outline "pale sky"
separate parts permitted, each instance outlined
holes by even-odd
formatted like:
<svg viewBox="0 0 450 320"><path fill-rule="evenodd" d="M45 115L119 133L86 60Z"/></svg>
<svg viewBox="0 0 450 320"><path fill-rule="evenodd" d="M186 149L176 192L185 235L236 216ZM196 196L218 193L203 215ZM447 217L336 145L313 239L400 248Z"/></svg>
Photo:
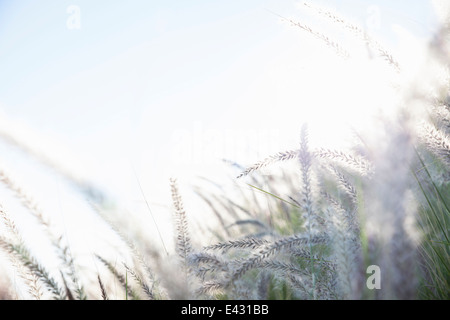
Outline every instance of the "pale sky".
<svg viewBox="0 0 450 320"><path fill-rule="evenodd" d="M73 144L77 154L104 151L110 153L136 142L134 152L157 151L161 144L166 145L172 134L212 129L229 130L268 129L266 120L289 121L298 111L278 105L280 100L292 101L281 87L291 86L289 92L297 91L289 80L306 65L311 65L314 61L299 61L314 56L316 52L308 52L301 38L302 32L282 24L271 11L287 17L302 17L302 2L269 0L256 1L40 1L0 2L0 101L3 110L8 116L24 121L44 134L57 135L63 144ZM419 36L427 36L432 29L434 18L428 1L369 1L357 0L335 1L328 0L314 3L330 5L368 28L377 18L373 31L392 44L396 40L392 24L397 23ZM287 129L282 126L270 125L274 130ZM101 167L111 169L108 164L103 163ZM80 25L78 30L71 19ZM71 5L80 13L71 10Z"/></svg>

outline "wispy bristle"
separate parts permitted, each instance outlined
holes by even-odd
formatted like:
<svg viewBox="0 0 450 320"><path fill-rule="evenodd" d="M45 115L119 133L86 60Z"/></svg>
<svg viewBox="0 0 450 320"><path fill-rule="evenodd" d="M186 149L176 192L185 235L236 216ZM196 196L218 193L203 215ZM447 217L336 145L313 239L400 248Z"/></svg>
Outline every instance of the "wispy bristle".
<svg viewBox="0 0 450 320"><path fill-rule="evenodd" d="M192 248L190 237L188 229L188 223L181 196L179 193L178 187L176 179L172 178L170 180L170 184L172 196L172 201L174 206L175 212L175 218L177 235L176 248L178 254L182 260L186 268L188 263L188 257L191 252Z"/></svg>
<svg viewBox="0 0 450 320"><path fill-rule="evenodd" d="M335 166L331 165L330 168L331 170L334 174L335 175L338 182L338 187L342 189L349 197L354 205L358 204L357 203L357 192L354 186L353 185L343 173L338 170Z"/></svg>
<svg viewBox="0 0 450 320"><path fill-rule="evenodd" d="M350 169L356 170L360 174L364 176L369 175L373 172L373 168L370 162L366 159L360 156L357 156L350 153L344 152L340 150L329 149L325 148L320 148L312 152L314 156L318 158L329 160L336 161L340 164L344 165Z"/></svg>
<svg viewBox="0 0 450 320"><path fill-rule="evenodd" d="M4 168L0 168L0 180L7 188L11 190L14 194L29 211L37 218L39 222L45 226L48 226L49 224L39 206L34 199L30 196L28 192L24 191L24 188L20 186Z"/></svg>
<svg viewBox="0 0 450 320"><path fill-rule="evenodd" d="M338 55L339 56L346 59L350 57L350 56L349 52L342 47L338 42L333 40L328 36L322 33L317 31L309 26L303 23L282 17L280 17L284 20L288 22L292 25L298 27L303 30L307 32L323 42L329 47L335 51Z"/></svg>
<svg viewBox="0 0 450 320"><path fill-rule="evenodd" d="M147 296L150 300L154 300L156 298L155 297L152 291L145 281L144 281L140 275L128 266L129 265L124 264L125 269L126 267L127 272L131 274L136 281Z"/></svg>
<svg viewBox="0 0 450 320"><path fill-rule="evenodd" d="M42 298L43 294L40 286L38 277L35 274L24 268L23 264L19 260L15 254L10 254L9 257L10 261L17 271L20 277L22 278L29 289L28 291L34 299L39 300ZM7 229L7 234L3 235L5 236L4 241L7 242L6 237L8 237L8 241L11 241L11 243L23 243L23 239L14 221L10 217L6 211L0 203L0 218L4 223ZM8 247L4 247L7 251L11 253Z"/></svg>
<svg viewBox="0 0 450 320"><path fill-rule="evenodd" d="M100 275L97 276L99 277L97 277L100 288L101 293L103 301L104 300L109 300L105 287L101 279Z"/></svg>
<svg viewBox="0 0 450 320"><path fill-rule="evenodd" d="M127 280L127 277L122 275L113 264L112 264L102 257L98 255L96 255L97 259L103 263L104 265L119 282L122 286L127 296L135 300L139 300L139 296L138 295L129 284Z"/></svg>
<svg viewBox="0 0 450 320"><path fill-rule="evenodd" d="M237 178L240 178L260 169L270 165L276 162L283 161L287 161L298 157L298 150L287 150L289 151L279 152L274 155L272 155L246 169L242 173L237 176Z"/></svg>
<svg viewBox="0 0 450 320"><path fill-rule="evenodd" d="M430 125L425 125L422 131L422 140L436 156L440 158L446 165L450 167L450 138L441 131Z"/></svg>
<svg viewBox="0 0 450 320"><path fill-rule="evenodd" d="M238 240L231 240L227 242L211 245L204 248L206 250L220 250L224 253L231 249L256 249L261 247L271 242L268 242L270 241L264 239L258 238L252 238L251 237L247 238Z"/></svg>
<svg viewBox="0 0 450 320"><path fill-rule="evenodd" d="M222 293L224 290L224 284L220 282L212 280L213 281L207 281L203 283L201 287L197 290L197 294L200 295L204 294L215 295Z"/></svg>
<svg viewBox="0 0 450 320"><path fill-rule="evenodd" d="M57 282L39 262L34 258L26 247L22 244L13 244L4 239L0 237L0 246L10 253L15 255L20 262L34 274L39 279L45 284L49 291L53 294L56 299L61 300L66 300L66 295Z"/></svg>
<svg viewBox="0 0 450 320"><path fill-rule="evenodd" d="M400 67L398 62L388 50L386 49L365 31L360 27L351 23L346 19L328 9L327 9L305 2L304 4L305 6L314 10L321 15L327 18L349 30L361 40L363 41L377 52L379 56L383 58L398 72L400 71Z"/></svg>
<svg viewBox="0 0 450 320"><path fill-rule="evenodd" d="M243 276L247 271L260 265L260 263L269 257L283 250L292 248L296 246L304 246L312 244L324 243L328 240L323 237L308 237L295 235L282 238L274 242L270 245L265 248L261 249L258 253L253 254L253 256L242 263L240 263L239 267L234 271L231 277L229 284L230 284Z"/></svg>

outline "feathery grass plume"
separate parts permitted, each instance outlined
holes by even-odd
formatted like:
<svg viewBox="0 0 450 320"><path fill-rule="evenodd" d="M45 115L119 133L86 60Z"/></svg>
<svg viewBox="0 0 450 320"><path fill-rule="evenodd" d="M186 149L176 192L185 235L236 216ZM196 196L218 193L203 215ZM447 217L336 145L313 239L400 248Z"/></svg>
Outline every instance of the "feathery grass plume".
<svg viewBox="0 0 450 320"><path fill-rule="evenodd" d="M355 170L358 173L363 176L370 176L373 172L374 168L370 161L361 156L354 155L349 152L344 152L344 151L325 148L318 148L312 152L315 158L335 161L349 169Z"/></svg>
<svg viewBox="0 0 450 320"><path fill-rule="evenodd" d="M164 299L165 295L161 289L159 284L159 280L155 276L154 272L145 258L137 249L133 243L128 243L131 249L133 254L133 260L137 260L135 263L136 267L141 266L143 267L142 274L137 270L133 270L127 266L126 267L136 280L139 284L150 300L155 300ZM151 286L148 285L143 276L151 283Z"/></svg>
<svg viewBox="0 0 450 320"><path fill-rule="evenodd" d="M138 273L133 270L127 265L124 262L124 267L126 268L127 272L131 274L133 278L134 278L141 288L144 293L145 293L150 300L155 300L155 296L152 291L150 287L148 285L142 278Z"/></svg>
<svg viewBox="0 0 450 320"><path fill-rule="evenodd" d="M181 195L179 193L177 181L175 178L171 178L170 183L171 193L174 210L175 229L176 235L175 249L179 260L182 274L181 285L183 290L182 290L176 294L186 294L189 298L192 294L191 287L192 283L191 270L189 257L192 253L192 245L189 231L188 222Z"/></svg>
<svg viewBox="0 0 450 320"><path fill-rule="evenodd" d="M429 150L433 152L446 166L450 168L450 138L441 131L430 125L424 125L421 137L423 142L428 146Z"/></svg>
<svg viewBox="0 0 450 320"><path fill-rule="evenodd" d="M306 230L309 239L310 263L310 269L312 280L311 296L315 301L317 297L315 264L313 258L313 244L311 240L313 235L317 234L316 225L316 219L313 207L313 203L311 185L311 174L312 156L309 150L307 125L303 124L301 131L301 136L299 157L299 161L301 169L302 191L302 199L301 203L305 211L304 217Z"/></svg>
<svg viewBox="0 0 450 320"><path fill-rule="evenodd" d="M356 206L358 198L357 191L355 187L349 180L337 167L333 165L329 165L328 168L333 174L335 176L338 183L337 187L345 192L345 194L349 197L352 204Z"/></svg>
<svg viewBox="0 0 450 320"><path fill-rule="evenodd" d="M347 226L347 230L358 237L360 230L360 225L359 218L357 212L357 208L352 206L348 208L344 205L342 201L336 199L327 192L322 192L321 194L326 201L330 205L327 207L328 211L335 211L339 212L340 218L344 220L343 222ZM335 217L328 212L326 217L327 223L326 227L328 228L330 223Z"/></svg>
<svg viewBox="0 0 450 320"><path fill-rule="evenodd" d="M105 300L109 300L105 287L101 279L100 275L97 276L97 277L101 293L102 299Z"/></svg>
<svg viewBox="0 0 450 320"><path fill-rule="evenodd" d="M312 286L308 278L295 276L294 274L287 274L287 279L292 287L297 293L300 299L304 300L308 299L308 292L310 292Z"/></svg>
<svg viewBox="0 0 450 320"><path fill-rule="evenodd" d="M19 273L21 277L25 280L25 282L29 289L28 291L35 300L41 300L43 296L41 286L39 282L39 278L34 274L30 273L26 274L22 269L23 269L19 262L16 259L12 258L16 261L12 263L18 271L19 269Z"/></svg>
<svg viewBox="0 0 450 320"><path fill-rule="evenodd" d="M99 255L96 255L97 259L105 265L106 267L111 273L119 282L122 286L126 294L127 299L129 297L134 300L140 300L139 296L136 292L130 285L127 280L127 276L123 276L117 269L117 268L105 259Z"/></svg>
<svg viewBox="0 0 450 320"><path fill-rule="evenodd" d="M202 278L204 279L206 273L209 272L224 271L228 271L228 266L226 262L222 260L219 256L209 253L203 252L199 252L190 255L189 259L191 264L196 266L195 272ZM206 267L200 267L200 265L206 265Z"/></svg>
<svg viewBox="0 0 450 320"><path fill-rule="evenodd" d="M250 284L246 282L239 282L235 284L234 290L229 293L229 299L234 300L254 300L255 298L254 290L252 286L250 286L254 283Z"/></svg>
<svg viewBox="0 0 450 320"><path fill-rule="evenodd" d="M28 287L28 291L33 298L39 301L43 296L39 282L39 278L35 274L31 272L26 270L23 265L14 254L10 254L9 258L13 266L17 271L19 275L27 286ZM9 216L6 211L0 203L0 218L4 223L7 229L7 234L3 235L5 241L9 241L11 243L24 243L21 235L14 222Z"/></svg>
<svg viewBox="0 0 450 320"><path fill-rule="evenodd" d="M286 274L287 280L293 289L294 291L294 297L300 299L304 300L311 299L310 294L313 287L310 276L301 276L291 273ZM333 283L332 279L325 281L319 281L314 284L315 289L317 292L317 297L323 300L328 300L337 298L334 292ZM327 277L324 278L327 279Z"/></svg>
<svg viewBox="0 0 450 320"><path fill-rule="evenodd" d="M220 256L206 252L199 252L190 255L190 263L193 269L192 273L200 279L200 287L196 291L197 297L205 294L214 298L224 293L224 285L227 272L229 272L229 262L225 260Z"/></svg>
<svg viewBox="0 0 450 320"><path fill-rule="evenodd" d="M28 209L30 213L32 213L38 220L41 224L47 227L49 223L44 216L43 212L35 201L28 193L24 191L22 187L18 185L8 172L2 167L0 170L0 181L9 189L13 192L16 197L20 200L24 207Z"/></svg>
<svg viewBox="0 0 450 320"><path fill-rule="evenodd" d="M224 287L223 283L219 282L216 280L210 280L212 281L207 281L203 282L200 288L198 288L196 292L197 296L208 295L214 297L219 297L224 295Z"/></svg>
<svg viewBox="0 0 450 320"><path fill-rule="evenodd" d="M334 161L350 169L351 169L364 176L369 175L373 172L373 167L368 159L361 156L339 150L323 148L318 148L311 151L311 156L319 159L330 160ZM247 168L238 175L237 178L243 177L253 172L279 161L287 161L293 159L298 159L300 150L287 150L289 151L280 152L274 155L272 155L261 161Z"/></svg>
<svg viewBox="0 0 450 320"><path fill-rule="evenodd" d="M333 40L328 36L316 30L304 23L292 20L293 19L286 18L278 14L271 12L281 18L281 20L287 22L291 25L299 28L305 31L310 34L324 43L330 48L334 50L336 54L344 59L348 59L350 56L349 52L341 46L338 42Z"/></svg>
<svg viewBox="0 0 450 320"><path fill-rule="evenodd" d="M214 244L215 245L210 245L206 247L204 247L204 250L221 250L223 254L227 252L228 250L233 249L256 249L266 245L270 243L269 240L264 239L260 238L249 237L247 238L236 240L230 240L226 242Z"/></svg>
<svg viewBox="0 0 450 320"><path fill-rule="evenodd" d="M14 254L20 262L34 274L36 275L38 279L42 282L53 295L56 299L60 300L64 300L67 298L64 292L60 287L58 283L48 272L31 254L27 248L21 243L17 244L10 243L4 238L0 237L0 246L5 250L11 254Z"/></svg>
<svg viewBox="0 0 450 320"><path fill-rule="evenodd" d="M68 292L70 292L70 287L74 291L76 295L76 299L81 300L86 300L87 296L84 287L80 281L77 272L75 264L75 260L71 252L70 247L62 243L63 238L62 236L57 239L51 239L53 245L56 249L59 258L63 263L61 271L61 276L63 280ZM66 282L65 275L70 279L70 284Z"/></svg>
<svg viewBox="0 0 450 320"><path fill-rule="evenodd" d="M304 6L314 10L321 15L324 16L332 21L348 30L356 36L361 40L368 46L377 52L379 56L386 60L395 70L395 71L400 72L400 66L398 61L394 58L392 54L371 36L367 32L357 25L350 23L347 19L342 17L337 13L325 8L314 5L308 2L304 2Z"/></svg>
<svg viewBox="0 0 450 320"><path fill-rule="evenodd" d="M173 206L174 204L175 214L176 230L177 234L176 249L177 253L182 260L183 268L186 273L188 270L188 261L189 255L192 250L192 246L189 233L188 227L188 223L182 199L179 193L178 186L175 178L170 179L170 183L172 198Z"/></svg>
<svg viewBox="0 0 450 320"><path fill-rule="evenodd" d="M448 94L445 101L438 101L431 104L431 120L434 124L436 128L438 128L443 131L443 134L450 135L450 97Z"/></svg>
<svg viewBox="0 0 450 320"><path fill-rule="evenodd" d="M299 160L301 172L302 192L302 198L300 203L307 214L305 216L306 226L308 230L308 234L313 235L313 229L315 226L314 219L313 204L311 184L311 176L312 156L309 150L307 126L303 124L301 132L301 136L299 156Z"/></svg>
<svg viewBox="0 0 450 320"><path fill-rule="evenodd" d="M21 240L21 236L19 231L14 221L10 217L7 213L2 204L0 202L0 217L7 228L7 229L12 237L17 238Z"/></svg>
<svg viewBox="0 0 450 320"><path fill-rule="evenodd" d="M283 161L287 161L296 158L298 155L298 150L287 150L289 151L279 152L274 155L270 156L246 169L237 176L237 178L240 178L247 175L252 172L258 170L271 164L275 162Z"/></svg>
<svg viewBox="0 0 450 320"><path fill-rule="evenodd" d="M292 274L296 276L307 275L305 276L310 276L310 274L308 270L300 268L296 265L292 263L288 262L281 261L279 260L270 259L266 260L262 260L258 266L264 270L270 270L279 271L284 275L288 274Z"/></svg>

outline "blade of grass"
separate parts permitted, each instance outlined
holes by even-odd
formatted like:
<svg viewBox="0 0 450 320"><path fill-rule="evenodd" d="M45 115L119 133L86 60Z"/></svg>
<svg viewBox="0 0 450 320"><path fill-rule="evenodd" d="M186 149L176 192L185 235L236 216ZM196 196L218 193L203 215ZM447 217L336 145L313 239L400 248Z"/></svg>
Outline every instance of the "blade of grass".
<svg viewBox="0 0 450 320"><path fill-rule="evenodd" d="M273 197L291 205L297 208L301 208L300 209L302 208L300 207L294 203L293 203L282 198L274 194L262 189L255 186L247 183L247 185L261 192L269 195Z"/></svg>

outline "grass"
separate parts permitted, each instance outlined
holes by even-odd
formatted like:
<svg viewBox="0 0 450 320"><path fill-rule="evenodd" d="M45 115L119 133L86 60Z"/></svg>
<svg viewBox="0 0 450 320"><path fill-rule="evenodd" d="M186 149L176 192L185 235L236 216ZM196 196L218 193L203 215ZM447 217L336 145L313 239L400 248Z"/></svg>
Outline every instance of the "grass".
<svg viewBox="0 0 450 320"><path fill-rule="evenodd" d="M423 298L432 299L450 299L449 286L450 282L448 262L450 258L450 240L449 242L450 221L449 198L444 196L450 194L449 184L438 186L434 181L421 156L417 155L423 168L420 173L413 172L420 190L420 196L424 198L419 210L420 214L419 224L424 238L421 249L421 254L423 258L423 266L424 272L423 285L420 294ZM424 175L426 179L419 177L420 174Z"/></svg>
<svg viewBox="0 0 450 320"><path fill-rule="evenodd" d="M194 188L197 195L205 201L208 211L204 214L214 216L218 222L208 243L198 243L176 179L169 180L168 192L172 195L174 231L173 250L165 244L161 230L156 229L163 248L161 253L137 234L129 233L124 222L109 219L107 196L82 179L78 179L52 162L50 155L36 154L36 149L6 132L1 132L8 142L23 149L28 156L38 159L76 187L74 192L84 195L103 221L117 236L126 251L122 261L113 261L101 252L92 252L98 270L88 272L79 263L63 232L47 218L45 211L5 167L0 167L0 181L44 233L51 245L58 262L57 270L38 258L4 203L0 203L0 217L3 229L0 238L0 246L19 279L25 289L14 292L0 287L1 298L81 300L90 299L300 299L450 299L450 129L449 82L438 79L435 74L427 74L419 80L395 84L400 97L394 117L375 119L378 123L375 137L357 131L358 140L349 151L310 146L308 126L302 126L298 148L278 152L246 167L234 162L227 163L238 171L234 177L236 194L225 194L220 188L212 189L213 182L205 180L207 185ZM347 31L368 46L396 73L402 73L402 63L362 29L327 9L306 4L306 8ZM291 26L314 37L345 59L351 59L352 53L339 43L305 23L282 17ZM429 55L435 65L448 72L449 44L444 41L449 27L444 24L436 36L439 40L429 44ZM381 290L372 290L366 286L367 270L373 264L382 270ZM276 166L273 174L261 174L261 170L269 171ZM422 82L428 84L432 91L423 90Z"/></svg>

